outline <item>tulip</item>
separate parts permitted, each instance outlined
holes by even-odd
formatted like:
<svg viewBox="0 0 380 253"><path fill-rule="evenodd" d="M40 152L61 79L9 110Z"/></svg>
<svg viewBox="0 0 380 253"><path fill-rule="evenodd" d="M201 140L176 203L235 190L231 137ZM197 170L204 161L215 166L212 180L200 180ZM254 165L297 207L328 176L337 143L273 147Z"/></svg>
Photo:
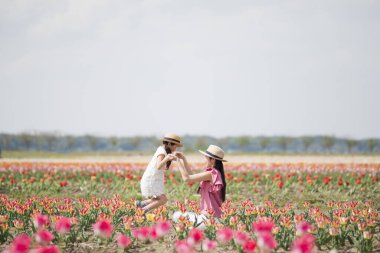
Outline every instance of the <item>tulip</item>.
<svg viewBox="0 0 380 253"><path fill-rule="evenodd" d="M125 248L129 247L132 242L130 238L128 236L121 234L119 234L117 238L117 243L120 248Z"/></svg>
<svg viewBox="0 0 380 253"><path fill-rule="evenodd" d="M37 242L42 243L47 243L51 242L54 238L53 234L46 230L40 230L38 231L37 231L35 235L36 239Z"/></svg>
<svg viewBox="0 0 380 253"><path fill-rule="evenodd" d="M99 236L103 238L107 238L111 237L113 231L113 227L111 223L109 221L105 220L100 220L94 224L93 227L93 228L95 235Z"/></svg>
<svg viewBox="0 0 380 253"><path fill-rule="evenodd" d="M227 227L228 228L224 228L217 231L216 237L218 241L222 243L226 243L230 242L233 238L234 237L234 233L232 229Z"/></svg>

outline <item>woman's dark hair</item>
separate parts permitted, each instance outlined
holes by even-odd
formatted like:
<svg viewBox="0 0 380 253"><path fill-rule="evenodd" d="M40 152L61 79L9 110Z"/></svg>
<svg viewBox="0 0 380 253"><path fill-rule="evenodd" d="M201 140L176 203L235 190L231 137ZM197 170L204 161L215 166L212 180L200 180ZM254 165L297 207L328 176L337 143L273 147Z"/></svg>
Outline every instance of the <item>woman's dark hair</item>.
<svg viewBox="0 0 380 253"><path fill-rule="evenodd" d="M224 202L226 198L226 191L227 185L225 180L224 167L222 161L218 160L215 159L215 161L214 168L218 171L220 172L222 180L223 186L221 190L222 196L222 201ZM199 194L200 190L200 186L197 191Z"/></svg>
<svg viewBox="0 0 380 253"><path fill-rule="evenodd" d="M171 154L172 152L170 148L168 147L169 143L170 142L164 141L163 140L164 147L165 145L165 150L167 154ZM170 166L172 161L168 161L166 164L166 169L169 169Z"/></svg>

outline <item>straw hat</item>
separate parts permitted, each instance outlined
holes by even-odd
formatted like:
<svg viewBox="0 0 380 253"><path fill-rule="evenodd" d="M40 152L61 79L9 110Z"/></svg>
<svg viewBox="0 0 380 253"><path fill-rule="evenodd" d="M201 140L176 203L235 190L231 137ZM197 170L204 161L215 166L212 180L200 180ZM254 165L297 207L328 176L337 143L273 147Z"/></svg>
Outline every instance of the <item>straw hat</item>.
<svg viewBox="0 0 380 253"><path fill-rule="evenodd" d="M174 134L166 134L163 138L162 140L168 142L173 143L180 147L184 146L181 143L181 138L178 136Z"/></svg>
<svg viewBox="0 0 380 253"><path fill-rule="evenodd" d="M212 158L218 160L225 162L228 162L222 158L224 158L224 152L220 147L213 145L209 145L208 149L205 151L198 150L204 155Z"/></svg>

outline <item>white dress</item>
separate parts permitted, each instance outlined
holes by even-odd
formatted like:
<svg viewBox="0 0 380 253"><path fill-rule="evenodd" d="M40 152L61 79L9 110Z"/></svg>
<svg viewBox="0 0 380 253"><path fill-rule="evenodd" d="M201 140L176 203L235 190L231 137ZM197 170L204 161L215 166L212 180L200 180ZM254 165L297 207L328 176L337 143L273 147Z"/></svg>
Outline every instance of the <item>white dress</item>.
<svg viewBox="0 0 380 253"><path fill-rule="evenodd" d="M158 147L154 155L148 165L142 177L140 184L143 197L148 198L153 197L151 196L156 195L158 196L164 194L164 169L158 170L157 167L157 156L162 155L166 156L167 154L165 150L161 145L160 147Z"/></svg>

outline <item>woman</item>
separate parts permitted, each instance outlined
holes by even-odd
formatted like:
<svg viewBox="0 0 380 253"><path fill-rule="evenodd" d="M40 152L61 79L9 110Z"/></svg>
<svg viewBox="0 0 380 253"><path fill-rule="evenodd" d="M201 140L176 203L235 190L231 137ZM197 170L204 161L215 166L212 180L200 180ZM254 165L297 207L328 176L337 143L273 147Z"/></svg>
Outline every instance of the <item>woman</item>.
<svg viewBox="0 0 380 253"><path fill-rule="evenodd" d="M143 196L146 200L142 201L136 201L136 206L143 208L145 212L147 212L153 209L165 204L167 202L167 198L164 192L164 170L169 169L172 161L178 158L172 154L176 151L177 147L182 147L181 140L179 136L172 134L166 134L162 140L163 144L157 148L157 149L146 169L141 179L140 186L141 184L141 192Z"/></svg>
<svg viewBox="0 0 380 253"><path fill-rule="evenodd" d="M180 166L179 167L182 178L185 182L199 182L200 184L198 191L200 194L200 201L201 215L197 215L193 213L187 213L183 214L177 211L173 216L173 220L176 221L181 215L185 215L189 217L191 221L199 220L203 221L206 217L208 209L213 209L215 218L220 218L222 214L221 207L222 204L225 200L227 184L226 184L224 172L223 162L228 162L222 158L224 158L224 151L219 147L211 144L206 151L199 151L205 156L207 163L205 171L200 173L192 174L185 156L181 153L176 153L176 156L183 160L183 163L179 162Z"/></svg>

